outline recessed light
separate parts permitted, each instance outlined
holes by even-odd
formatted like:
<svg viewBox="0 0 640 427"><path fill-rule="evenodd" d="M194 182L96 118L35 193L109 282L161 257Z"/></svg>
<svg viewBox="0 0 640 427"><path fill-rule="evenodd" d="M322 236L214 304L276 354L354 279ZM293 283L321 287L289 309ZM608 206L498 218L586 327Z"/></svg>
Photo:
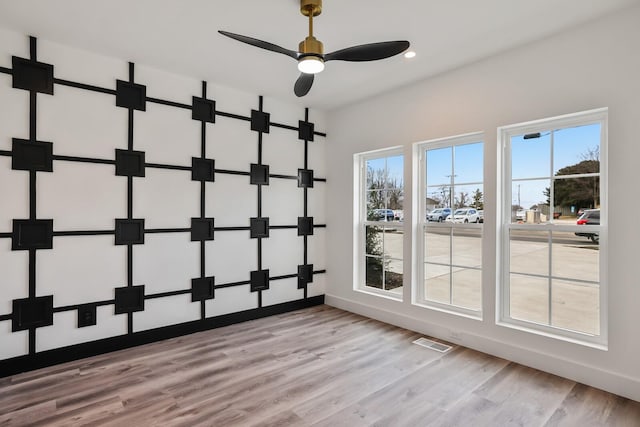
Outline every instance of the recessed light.
<svg viewBox="0 0 640 427"><path fill-rule="evenodd" d="M416 56L416 52L414 51L407 51L404 55L404 57L408 59L413 58Z"/></svg>

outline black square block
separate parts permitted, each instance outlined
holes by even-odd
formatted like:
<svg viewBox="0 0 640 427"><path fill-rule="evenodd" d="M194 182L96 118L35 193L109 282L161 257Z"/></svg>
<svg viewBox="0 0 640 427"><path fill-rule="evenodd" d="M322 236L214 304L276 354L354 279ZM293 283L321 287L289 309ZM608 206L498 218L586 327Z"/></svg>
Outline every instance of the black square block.
<svg viewBox="0 0 640 427"><path fill-rule="evenodd" d="M251 271L250 275L251 279L251 285L250 291L253 292L269 289L269 270L267 269L265 270Z"/></svg>
<svg viewBox="0 0 640 427"><path fill-rule="evenodd" d="M269 185L269 165L255 164L250 164L250 184L257 185Z"/></svg>
<svg viewBox="0 0 640 427"><path fill-rule="evenodd" d="M298 169L298 177L297 175L298 183L298 187L313 188L314 186L314 171L309 169Z"/></svg>
<svg viewBox="0 0 640 427"><path fill-rule="evenodd" d="M53 219L24 220L14 219L12 233L12 250L48 249L53 249Z"/></svg>
<svg viewBox="0 0 640 427"><path fill-rule="evenodd" d="M115 245L144 244L144 219L115 219Z"/></svg>
<svg viewBox="0 0 640 427"><path fill-rule="evenodd" d="M211 277L197 278L192 279L191 294L192 302L205 300L214 299L214 287L215 279L212 275Z"/></svg>
<svg viewBox="0 0 640 427"><path fill-rule="evenodd" d="M116 106L133 109L135 110L146 111L146 86L121 80L117 80L116 85Z"/></svg>
<svg viewBox="0 0 640 427"><path fill-rule="evenodd" d="M145 177L145 152L139 151L116 149L116 176L130 176Z"/></svg>
<svg viewBox="0 0 640 427"><path fill-rule="evenodd" d="M271 114L255 110L251 110L251 130L260 132L269 133L270 123L270 115Z"/></svg>
<svg viewBox="0 0 640 427"><path fill-rule="evenodd" d="M214 218L191 218L191 241L201 241L214 240Z"/></svg>
<svg viewBox="0 0 640 427"><path fill-rule="evenodd" d="M250 218L250 238L269 238L269 217L263 217L259 218L253 217L255 218Z"/></svg>
<svg viewBox="0 0 640 427"><path fill-rule="evenodd" d="M17 299L12 301L12 332L53 325L53 295L33 298Z"/></svg>
<svg viewBox="0 0 640 427"><path fill-rule="evenodd" d="M51 142L43 142L37 141L31 142L27 140L13 138L12 143L12 169L17 170L40 171L53 172L53 151Z"/></svg>
<svg viewBox="0 0 640 427"><path fill-rule="evenodd" d="M97 321L97 312L95 304L85 304L79 306L77 312L77 327L79 328L96 325Z"/></svg>
<svg viewBox="0 0 640 427"><path fill-rule="evenodd" d="M192 181L204 181L211 182L215 181L215 159L204 159L200 158L192 157Z"/></svg>
<svg viewBox="0 0 640 427"><path fill-rule="evenodd" d="M303 121L299 121L299 128L298 126L299 136L298 134L299 139L309 141L314 141L314 123Z"/></svg>
<svg viewBox="0 0 640 427"><path fill-rule="evenodd" d="M215 123L215 101L202 98L192 97L192 119L205 122Z"/></svg>
<svg viewBox="0 0 640 427"><path fill-rule="evenodd" d="M121 314L142 311L144 310L144 285L115 288L115 314Z"/></svg>
<svg viewBox="0 0 640 427"><path fill-rule="evenodd" d="M29 60L13 56L12 58L13 78L12 87L15 88L53 95L54 93L54 87L53 80L54 78L53 65Z"/></svg>
<svg viewBox="0 0 640 427"><path fill-rule="evenodd" d="M298 236L313 235L314 233L314 228L313 217L298 217Z"/></svg>
<svg viewBox="0 0 640 427"><path fill-rule="evenodd" d="M305 288L307 284L313 281L313 264L307 264L305 265L298 265L298 289Z"/></svg>

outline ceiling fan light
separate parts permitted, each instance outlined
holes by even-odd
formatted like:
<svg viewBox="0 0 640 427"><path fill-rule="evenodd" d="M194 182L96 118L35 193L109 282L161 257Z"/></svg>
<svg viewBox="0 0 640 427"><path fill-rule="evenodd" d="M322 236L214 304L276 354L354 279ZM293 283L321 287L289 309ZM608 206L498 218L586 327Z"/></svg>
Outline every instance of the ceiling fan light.
<svg viewBox="0 0 640 427"><path fill-rule="evenodd" d="M307 56L300 59L298 63L298 68L300 72L308 74L315 74L320 72L324 70L324 62L321 58L314 56Z"/></svg>

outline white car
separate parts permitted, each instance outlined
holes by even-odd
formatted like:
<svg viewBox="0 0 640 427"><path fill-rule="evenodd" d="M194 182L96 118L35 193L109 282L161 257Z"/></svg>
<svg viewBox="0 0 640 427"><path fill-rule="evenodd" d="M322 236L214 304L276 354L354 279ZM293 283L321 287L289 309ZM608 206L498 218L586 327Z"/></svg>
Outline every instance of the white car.
<svg viewBox="0 0 640 427"><path fill-rule="evenodd" d="M480 217L477 210L473 208L462 208L461 209L457 209L454 213L445 220L449 222L460 223L480 223Z"/></svg>

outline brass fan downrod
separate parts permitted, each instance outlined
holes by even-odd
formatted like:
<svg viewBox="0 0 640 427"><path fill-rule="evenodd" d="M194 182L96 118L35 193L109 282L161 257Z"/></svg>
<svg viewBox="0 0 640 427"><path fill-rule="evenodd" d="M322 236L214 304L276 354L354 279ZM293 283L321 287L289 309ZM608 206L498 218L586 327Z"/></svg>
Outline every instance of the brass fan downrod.
<svg viewBox="0 0 640 427"><path fill-rule="evenodd" d="M313 36L313 17L320 15L322 11L322 0L300 0L300 10L303 15L309 17L309 34L299 45L299 52L305 56L316 56L321 60L323 53L323 44Z"/></svg>

